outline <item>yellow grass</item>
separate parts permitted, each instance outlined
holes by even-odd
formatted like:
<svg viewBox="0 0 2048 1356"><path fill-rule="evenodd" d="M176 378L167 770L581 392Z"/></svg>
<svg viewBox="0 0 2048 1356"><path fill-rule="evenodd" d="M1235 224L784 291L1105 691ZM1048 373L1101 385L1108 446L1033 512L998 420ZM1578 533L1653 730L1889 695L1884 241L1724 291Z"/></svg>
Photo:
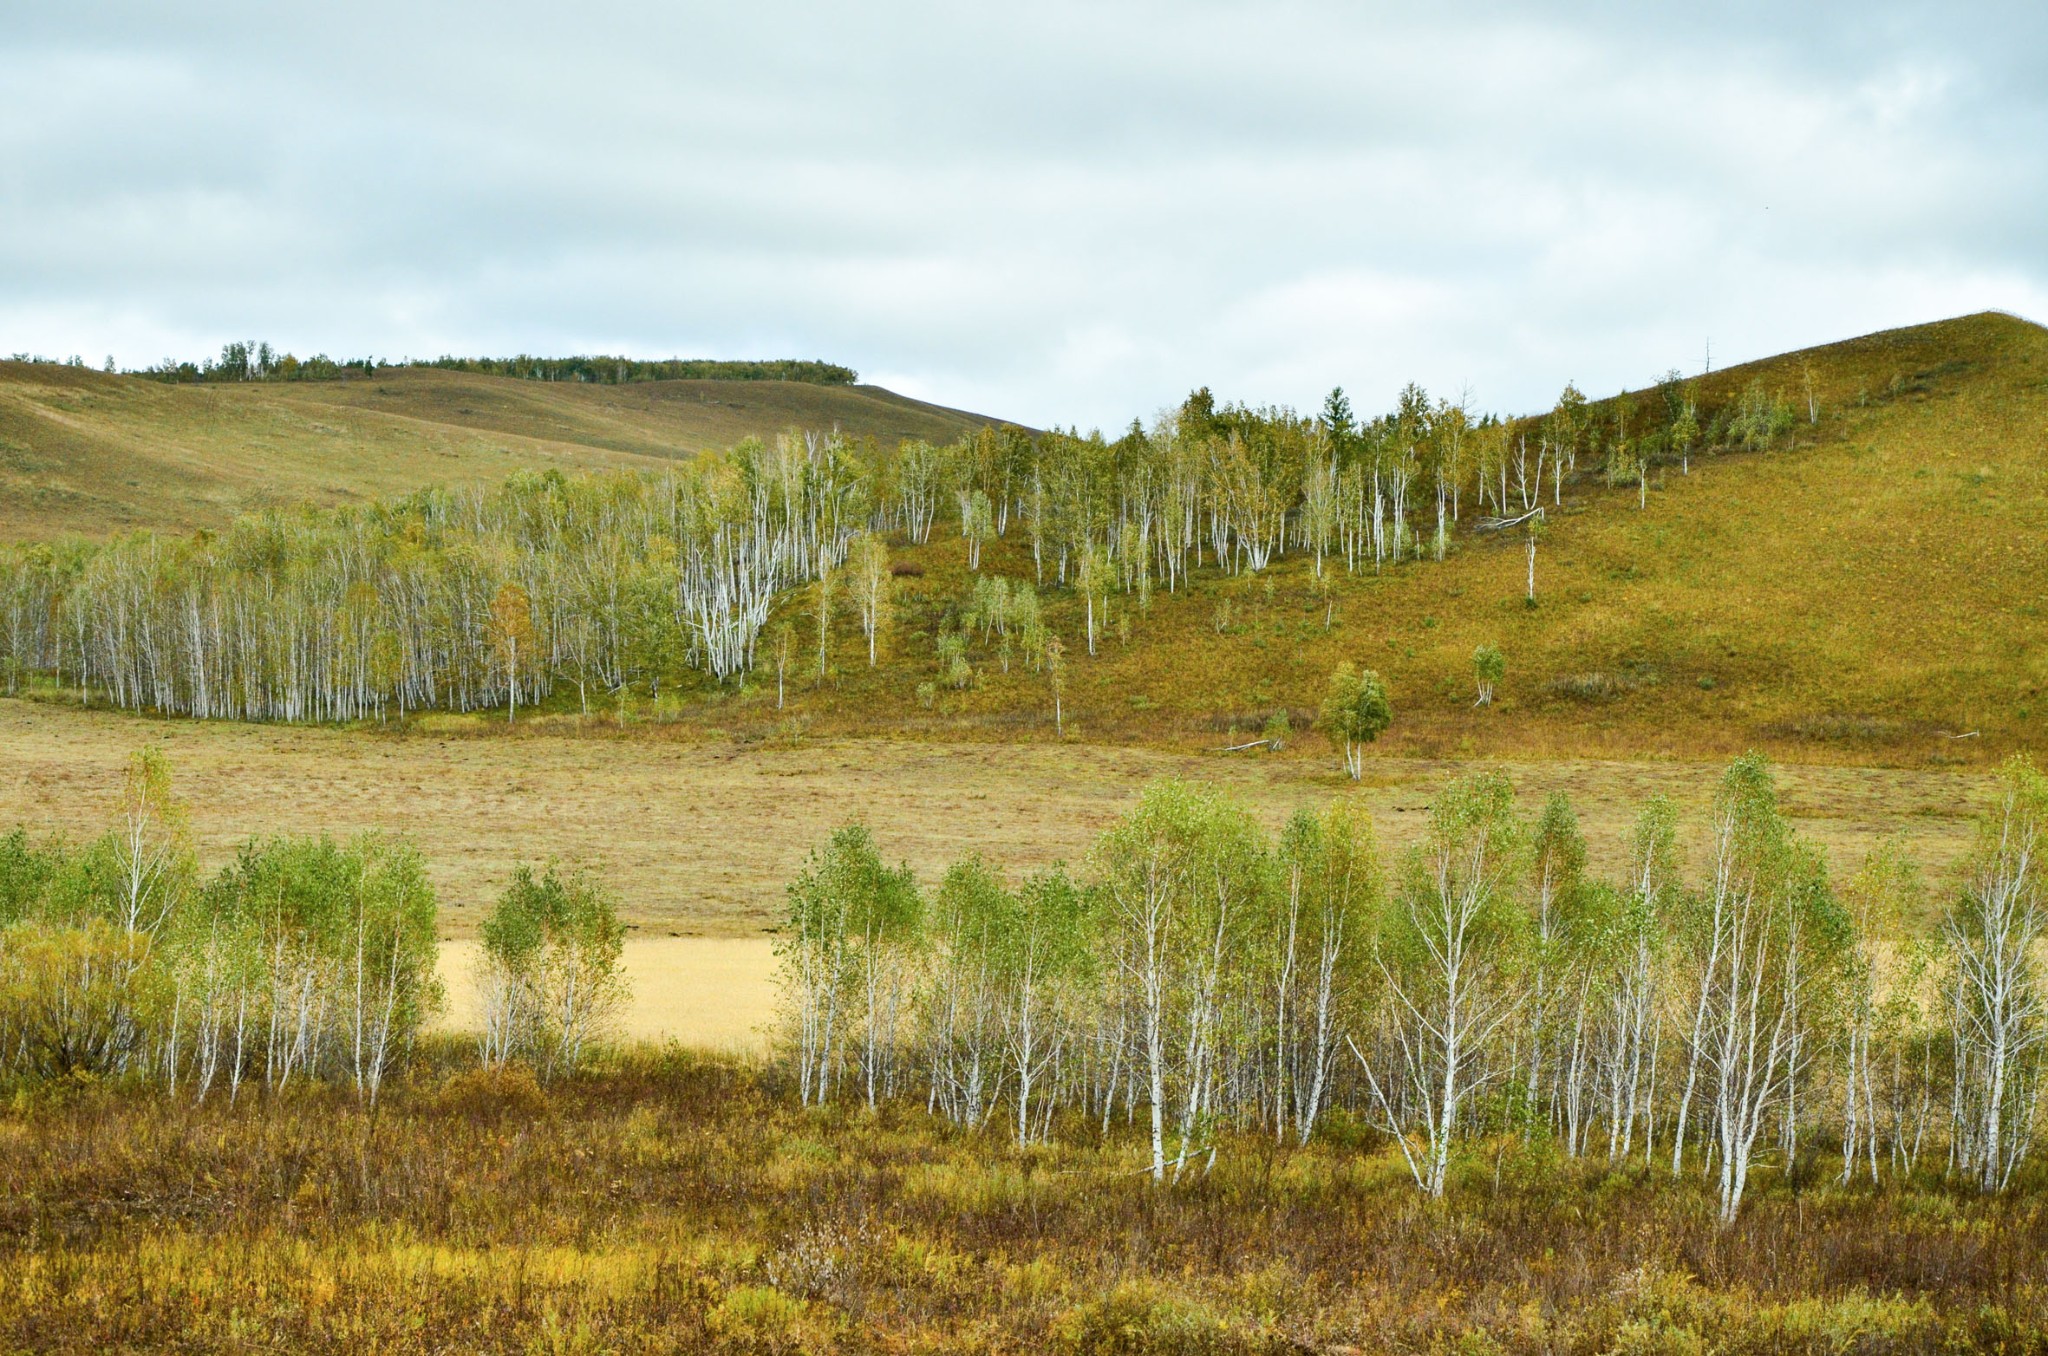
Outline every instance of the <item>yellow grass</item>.
<svg viewBox="0 0 2048 1356"><path fill-rule="evenodd" d="M405 494L425 486L497 481L515 470L554 467L570 470L660 466L665 460L796 427L875 437L887 446L914 435L943 443L990 420L866 387L832 387L790 382L677 381L613 386L536 382L435 370L392 370L348 382L165 386L156 382L52 365L0 362L0 538L47 537L66 531L98 536L137 526L179 531L223 525L238 513L275 505L339 503Z"/></svg>
<svg viewBox="0 0 2048 1356"><path fill-rule="evenodd" d="M633 937L624 944L623 966L631 991L630 1001L620 1016L614 1034L636 1040L677 1041L690 1047L736 1054L764 1054L770 1047L770 1025L776 998L773 941L765 937ZM437 969L449 999L440 1023L449 1030L474 1030L481 1024L474 977L481 944L470 938L443 941Z"/></svg>
<svg viewBox="0 0 2048 1356"><path fill-rule="evenodd" d="M252 833L387 830L412 835L428 857L449 937L469 936L517 861L551 856L589 861L617 888L638 934L757 935L772 923L804 854L843 821L865 818L885 853L934 880L950 861L977 850L1013 871L1083 858L1095 836L1129 806L1146 780L1170 774L1210 778L1231 787L1275 830L1294 809L1354 791L1318 740L1303 744L1300 757L1219 756L1074 743L1008 745L846 739L790 748L745 745L668 726L649 735L529 730L450 720L444 733L382 734L370 731L157 720L0 699L0 823L86 835L105 824L127 754L147 741L164 747L204 860L215 865ZM1876 769L1812 765L1781 769L1788 812L1846 870L1883 836L1894 834L1939 879L1969 842L1969 819L1989 797L1989 775L1973 770ZM1615 871L1635 813L1650 794L1672 795L1697 835L1722 766L1714 762L1565 760L1490 762L1509 774L1532 813L1553 790L1570 793L1583 819L1598 869ZM1412 841L1435 789L1470 761L1384 757L1370 761L1362 794L1391 848Z"/></svg>

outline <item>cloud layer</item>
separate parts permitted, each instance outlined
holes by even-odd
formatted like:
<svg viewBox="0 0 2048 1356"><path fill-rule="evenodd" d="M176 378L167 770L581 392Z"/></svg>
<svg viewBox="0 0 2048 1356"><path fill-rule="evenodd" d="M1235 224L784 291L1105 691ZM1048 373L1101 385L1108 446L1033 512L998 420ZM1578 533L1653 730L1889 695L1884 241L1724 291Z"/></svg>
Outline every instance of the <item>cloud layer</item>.
<svg viewBox="0 0 2048 1356"><path fill-rule="evenodd" d="M760 4L632 12L516 3L196 14L153 5L56 7L10 19L0 79L0 350L114 356L131 366L249 336L338 355L606 351L648 355L825 357L906 392L1040 424L1119 425L1206 383L1230 398L1310 406L1338 382L1373 409L1410 378L1502 410L1542 406L1568 377L1596 392L1723 360L1994 306L2048 320L2048 12L2037 5L1700 6L1460 7L1460 18L1417 18L1415 6L1135 4Z"/></svg>

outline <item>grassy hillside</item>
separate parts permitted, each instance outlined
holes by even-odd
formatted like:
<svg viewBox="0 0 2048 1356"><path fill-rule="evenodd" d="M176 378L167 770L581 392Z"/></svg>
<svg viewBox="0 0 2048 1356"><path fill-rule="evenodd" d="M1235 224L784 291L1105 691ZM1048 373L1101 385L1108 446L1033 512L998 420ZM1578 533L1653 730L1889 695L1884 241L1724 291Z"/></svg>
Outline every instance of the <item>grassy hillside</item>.
<svg viewBox="0 0 2048 1356"><path fill-rule="evenodd" d="M1720 756L1753 745L1802 761L1982 762L2037 745L2048 728L2048 625L2040 592L2048 570L2048 330L2005 315L1986 314L1875 335L1714 373L1700 384L1709 405L1731 399L1755 378L1797 400L1804 363L1818 374L1821 417L1766 453L1718 452L1654 471L1645 509L1633 486L1608 488L1595 468L1583 467L1538 549L1536 606L1525 604L1526 555L1520 533L1460 535L1448 560L1338 581L1329 630L1307 561L1292 556L1262 575L1228 579L1203 571L1190 593L1157 596L1148 615L1118 596L1099 657L1084 654L1078 607L1065 592L1047 595L1070 658L1065 701L1071 737L1215 746L1251 738L1283 710L1301 739L1331 668L1345 659L1379 669L1391 682L1398 714L1388 745L1418 756ZM791 708L813 729L1052 737L1051 696L1044 677L1001 668L976 647L977 686L920 706L916 687L936 677L935 634L970 583L959 541L940 540L897 557L923 575L901 580L902 616L884 666L870 674L848 624L837 677L817 689L800 683ZM1474 709L1470 656L1485 641L1504 648L1509 669L1495 708ZM724 701L719 718L766 729L781 719L768 692ZM989 548L983 568L1029 577L1030 558L1014 538Z"/></svg>
<svg viewBox="0 0 2048 1356"><path fill-rule="evenodd" d="M458 372L394 368L362 381L176 385L53 365L0 362L0 536L14 538L76 532L95 536L141 526L179 531L221 524L249 508L305 501L323 505L408 492L427 484L497 479L517 468L551 466L579 469L658 464L659 460L799 427L874 437L887 445L912 436L943 442L992 420L915 401L875 387L768 381L673 381L614 386L530 382Z"/></svg>
<svg viewBox="0 0 2048 1356"><path fill-rule="evenodd" d="M1704 409L1724 408L1754 382L1797 403L1799 421L1766 451L1711 451L1653 469L1645 506L1633 486L1610 486L1590 458L1567 484L1538 550L1536 603L1524 600L1527 560L1520 532L1458 532L1448 559L1336 579L1327 599L1299 555L1255 576L1199 571L1191 587L1139 609L1133 596L1113 595L1098 655L1085 653L1080 603L1069 589L1046 588L1048 618L1067 644L1067 738L1202 750L1251 739L1285 715L1290 757L1326 757L1306 730L1331 669L1344 660L1378 669L1390 681L1398 713L1388 750L1415 757L1721 757L1751 746L1797 761L1980 765L2039 744L2048 720L2048 627L2039 593L2048 568L2048 331L2007 315L1985 314L1854 339L1715 373L1698 383ZM972 419L869 389L771 383L666 383L596 388L411 370L353 383L175 388L69 369L0 367L0 532L211 522L252 501L338 498L500 473L522 464L633 465L762 430L837 422L855 434L948 436ZM966 687L943 685L936 645L973 585L961 541L944 524L925 547L896 546L897 605L880 666L870 670L848 598L839 597L823 682L817 680L813 589L787 594L776 614L795 634L787 705L776 706L773 669L758 670L746 690L668 686L656 716L755 739L886 734L942 739L1054 739L1049 681L975 643ZM1470 657L1482 642L1501 646L1509 668L1496 706L1474 707ZM987 546L983 571L1032 577L1022 532ZM1820 413L1809 422L1803 397L1810 370Z"/></svg>

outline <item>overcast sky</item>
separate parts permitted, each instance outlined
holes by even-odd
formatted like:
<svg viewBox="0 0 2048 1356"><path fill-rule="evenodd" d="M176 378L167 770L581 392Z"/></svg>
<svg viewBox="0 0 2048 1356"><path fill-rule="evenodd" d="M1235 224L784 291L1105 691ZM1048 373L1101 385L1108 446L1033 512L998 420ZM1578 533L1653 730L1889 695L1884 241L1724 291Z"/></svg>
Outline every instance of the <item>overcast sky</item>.
<svg viewBox="0 0 2048 1356"><path fill-rule="evenodd" d="M1994 307L2048 321L2048 4L1687 5L1047 4L388 5L197 7L0 3L0 349L142 364L248 337L338 356L592 352L835 359L906 393L1033 423L1115 427L1208 383L1224 398L1312 406L1338 382L1373 411L1409 379L1501 411L1545 406L1568 378L1597 395L1700 364L1711 339L1716 365L1869 330Z"/></svg>

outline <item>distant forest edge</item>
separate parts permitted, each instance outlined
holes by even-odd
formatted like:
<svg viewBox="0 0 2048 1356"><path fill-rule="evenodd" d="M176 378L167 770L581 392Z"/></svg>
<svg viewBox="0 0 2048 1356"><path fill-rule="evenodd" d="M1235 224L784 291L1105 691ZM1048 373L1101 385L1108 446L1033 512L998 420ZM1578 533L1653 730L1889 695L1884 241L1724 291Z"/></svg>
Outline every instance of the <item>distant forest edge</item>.
<svg viewBox="0 0 2048 1356"><path fill-rule="evenodd" d="M392 361L372 358L334 359L320 353L303 360L264 341L226 343L219 356L196 363L173 358L126 373L172 384L267 381L332 381L371 376L381 368L427 368L538 381L610 385L671 380L783 381L832 386L854 385L859 373L846 366L814 360L639 359L603 354L550 358L522 354L506 358L443 357ZM15 361L45 362L50 360L17 352ZM120 370L110 355L102 370L111 373ZM67 365L84 366L84 359L73 356Z"/></svg>

